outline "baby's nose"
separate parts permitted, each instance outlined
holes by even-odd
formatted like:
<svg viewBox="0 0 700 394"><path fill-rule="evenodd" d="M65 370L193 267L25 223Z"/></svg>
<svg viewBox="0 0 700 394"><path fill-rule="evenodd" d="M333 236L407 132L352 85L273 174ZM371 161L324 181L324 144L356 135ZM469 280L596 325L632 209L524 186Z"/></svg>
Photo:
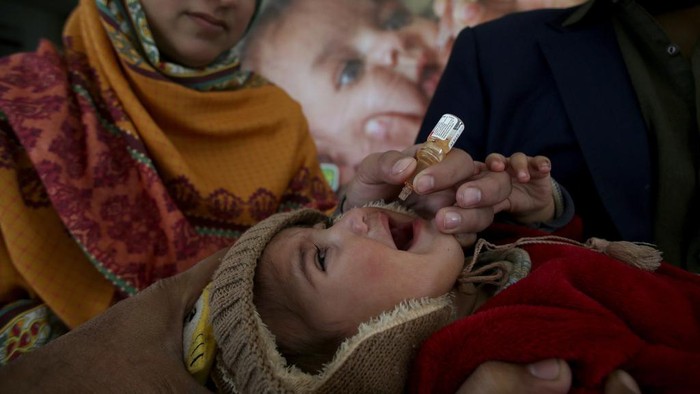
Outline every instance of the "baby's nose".
<svg viewBox="0 0 700 394"><path fill-rule="evenodd" d="M353 213L354 213L349 219L350 230L354 233L358 235L363 235L367 233L369 229L366 221L366 217L363 211L357 208Z"/></svg>
<svg viewBox="0 0 700 394"><path fill-rule="evenodd" d="M368 227L364 220L364 217L362 217L361 220L357 220L353 221L352 227L352 231L360 235L363 235L367 233L368 229Z"/></svg>

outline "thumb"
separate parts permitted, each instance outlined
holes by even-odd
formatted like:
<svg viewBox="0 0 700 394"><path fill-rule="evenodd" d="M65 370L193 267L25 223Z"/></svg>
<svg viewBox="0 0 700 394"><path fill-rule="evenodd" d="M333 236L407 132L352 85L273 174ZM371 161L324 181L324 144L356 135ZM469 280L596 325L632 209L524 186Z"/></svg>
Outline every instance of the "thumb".
<svg viewBox="0 0 700 394"><path fill-rule="evenodd" d="M368 186L388 184L399 185L403 183L414 171L417 163L414 157L417 148L401 152L392 150L380 153L369 154L359 165L354 182Z"/></svg>
<svg viewBox="0 0 700 394"><path fill-rule="evenodd" d="M527 365L514 364L495 361L490 361L480 365L462 385L457 393L481 394L500 393L539 394L563 394L568 392L571 386L572 376L570 368L564 360L554 359L549 359Z"/></svg>
<svg viewBox="0 0 700 394"><path fill-rule="evenodd" d="M413 156L415 150L410 148L403 152L392 151L370 154L360 164L352 180L346 187L343 211L362 205L368 202L381 199L392 200L397 196L404 181L410 177L418 164Z"/></svg>

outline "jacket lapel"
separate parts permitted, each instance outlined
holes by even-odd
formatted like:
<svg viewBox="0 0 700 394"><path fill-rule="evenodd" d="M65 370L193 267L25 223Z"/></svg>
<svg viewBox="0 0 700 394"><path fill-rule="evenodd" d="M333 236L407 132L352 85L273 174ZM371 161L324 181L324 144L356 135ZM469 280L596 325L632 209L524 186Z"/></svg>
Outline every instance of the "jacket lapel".
<svg viewBox="0 0 700 394"><path fill-rule="evenodd" d="M647 129L643 119L620 52L612 24L573 28L551 27L545 30L539 40L540 46L551 69L573 129L582 151L600 197L623 237L628 240L649 241L652 234L651 167Z"/></svg>

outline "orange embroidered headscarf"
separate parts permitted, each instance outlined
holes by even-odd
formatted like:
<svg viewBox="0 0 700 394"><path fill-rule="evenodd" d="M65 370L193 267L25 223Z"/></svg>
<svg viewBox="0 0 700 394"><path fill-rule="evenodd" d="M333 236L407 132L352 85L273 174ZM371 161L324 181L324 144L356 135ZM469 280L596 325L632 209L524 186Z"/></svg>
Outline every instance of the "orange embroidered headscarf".
<svg viewBox="0 0 700 394"><path fill-rule="evenodd" d="M214 83L216 91L200 91L175 82L179 78L163 73L122 46L119 27L111 23L106 0L81 0L64 31L65 53L62 57L49 43L42 43L36 52L0 59L0 195L0 303L23 297L41 298L68 326L75 326L107 308L117 296L131 295L157 280L182 271L213 252L234 242L242 231L273 213L305 206L329 211L336 202L318 167L315 149L299 106L280 90L257 77L237 71L237 63L228 63L237 83Z"/></svg>

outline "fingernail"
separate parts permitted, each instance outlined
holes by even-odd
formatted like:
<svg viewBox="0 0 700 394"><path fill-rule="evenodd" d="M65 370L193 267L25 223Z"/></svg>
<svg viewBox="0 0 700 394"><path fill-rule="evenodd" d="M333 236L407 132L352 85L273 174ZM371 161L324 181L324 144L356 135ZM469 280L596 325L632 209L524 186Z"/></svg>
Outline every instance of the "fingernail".
<svg viewBox="0 0 700 394"><path fill-rule="evenodd" d="M403 172L412 164L414 159L410 158L402 158L396 162L392 168L392 174L395 175L401 174Z"/></svg>
<svg viewBox="0 0 700 394"><path fill-rule="evenodd" d="M464 207L470 206L476 204L481 201L482 196L480 190L475 188L466 188L461 194L461 202Z"/></svg>
<svg viewBox="0 0 700 394"><path fill-rule="evenodd" d="M432 190L434 186L434 177L430 175L423 175L414 180L413 185L414 185L414 189L420 193L428 192Z"/></svg>
<svg viewBox="0 0 700 394"><path fill-rule="evenodd" d="M560 371L560 367L559 360L555 359L546 360L531 364L529 364L527 368L531 375L537 378L547 380L552 380L556 379L559 375Z"/></svg>
<svg viewBox="0 0 700 394"><path fill-rule="evenodd" d="M444 217L444 228L450 230L456 228L460 225L462 218L458 213L454 212L447 212Z"/></svg>
<svg viewBox="0 0 700 394"><path fill-rule="evenodd" d="M614 373L617 373L620 382L633 393L640 394L641 390L636 382L626 371L619 370Z"/></svg>

